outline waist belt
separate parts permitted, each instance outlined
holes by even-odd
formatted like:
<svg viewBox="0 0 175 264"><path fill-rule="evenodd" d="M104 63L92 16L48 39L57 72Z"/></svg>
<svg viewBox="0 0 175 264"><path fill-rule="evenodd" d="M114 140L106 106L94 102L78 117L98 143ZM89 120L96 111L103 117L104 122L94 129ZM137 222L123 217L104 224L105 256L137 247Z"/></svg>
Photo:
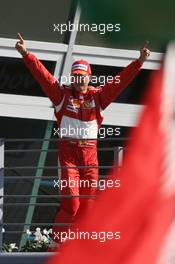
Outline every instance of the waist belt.
<svg viewBox="0 0 175 264"><path fill-rule="evenodd" d="M97 140L95 139L87 140L89 139L76 139L65 137L64 137L60 140L60 144L70 144L81 147L85 147L96 146L97 144Z"/></svg>
<svg viewBox="0 0 175 264"><path fill-rule="evenodd" d="M76 145L80 147L97 146L96 145L96 141L93 142L88 140L70 140L69 142L74 145Z"/></svg>

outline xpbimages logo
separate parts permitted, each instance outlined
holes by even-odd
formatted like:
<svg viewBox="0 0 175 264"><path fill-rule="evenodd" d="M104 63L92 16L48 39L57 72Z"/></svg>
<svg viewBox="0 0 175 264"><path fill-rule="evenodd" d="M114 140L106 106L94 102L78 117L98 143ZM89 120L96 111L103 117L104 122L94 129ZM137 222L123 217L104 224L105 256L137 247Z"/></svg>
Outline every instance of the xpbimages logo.
<svg viewBox="0 0 175 264"><path fill-rule="evenodd" d="M113 76L108 75L108 76L103 75L95 76L97 75L85 76L71 76L73 75L69 73L67 76L65 75L58 76L58 81L63 84L74 84L76 82L84 82L85 78L89 84L89 82L93 85L98 85L98 83L101 87L101 85L105 85L105 83L112 84L120 84L120 75Z"/></svg>
<svg viewBox="0 0 175 264"><path fill-rule="evenodd" d="M54 136L58 136L59 138L66 137L72 137L79 138L77 137L84 138L90 138L90 134L91 136L95 130L96 133L96 128L92 129L92 128L85 127L87 128L81 127L83 128L75 127L77 128L73 127L72 128L69 124L68 128L64 127L60 128L54 128ZM98 131L98 136L103 139L107 136L120 136L121 134L121 128L119 127L101 127Z"/></svg>
<svg viewBox="0 0 175 264"><path fill-rule="evenodd" d="M79 23L71 23L69 20L67 24L66 23L62 24L58 24L54 23L53 26L53 31L58 33L63 34L67 31L77 31L86 32L84 31L91 32L96 32L103 35L107 33L108 32L118 32L121 30L121 26L120 23L115 24L107 23L109 24L102 23L98 24L94 23L90 24L86 23L87 24Z"/></svg>
<svg viewBox="0 0 175 264"><path fill-rule="evenodd" d="M120 179L98 179L100 180L92 179L91 180L85 179L76 179L78 180L70 179L70 177L67 181L67 179L54 180L53 185L54 183L54 188L58 188L59 190L63 190L69 188L99 188L99 190L104 190L108 188L120 188L121 184L120 183Z"/></svg>
<svg viewBox="0 0 175 264"><path fill-rule="evenodd" d="M121 236L120 232L118 231L115 232L111 231L106 232L104 231L99 232L93 231L90 232L86 231L79 231L79 229L78 229L75 231L73 231L69 229L67 232L54 232L53 235L54 240L59 240L61 243L66 241L67 240L95 240L102 243L106 242L110 240L120 240Z"/></svg>

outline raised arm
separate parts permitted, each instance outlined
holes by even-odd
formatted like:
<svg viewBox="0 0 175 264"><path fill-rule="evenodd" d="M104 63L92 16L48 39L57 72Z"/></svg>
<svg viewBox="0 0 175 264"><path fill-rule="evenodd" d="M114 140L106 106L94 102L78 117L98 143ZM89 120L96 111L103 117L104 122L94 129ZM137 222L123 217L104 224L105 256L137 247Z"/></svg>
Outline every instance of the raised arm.
<svg viewBox="0 0 175 264"><path fill-rule="evenodd" d="M20 34L18 33L19 40L18 40L16 44L16 48L18 51L23 57L24 62L27 67L28 68L35 79L40 85L43 91L50 99L53 103L55 105L59 104L63 96L63 90L59 85L57 79L51 74L49 72L44 66L37 58L36 56L31 53L28 52L26 47L25 44L24 40Z"/></svg>
<svg viewBox="0 0 175 264"><path fill-rule="evenodd" d="M140 50L140 55L139 59L134 61L131 63L113 78L113 80L107 83L103 86L102 86L99 94L100 98L100 100L101 108L104 109L113 101L117 98L120 94L129 84L135 78L139 71L143 63L150 54L150 52L147 48L148 43L146 43L144 47Z"/></svg>

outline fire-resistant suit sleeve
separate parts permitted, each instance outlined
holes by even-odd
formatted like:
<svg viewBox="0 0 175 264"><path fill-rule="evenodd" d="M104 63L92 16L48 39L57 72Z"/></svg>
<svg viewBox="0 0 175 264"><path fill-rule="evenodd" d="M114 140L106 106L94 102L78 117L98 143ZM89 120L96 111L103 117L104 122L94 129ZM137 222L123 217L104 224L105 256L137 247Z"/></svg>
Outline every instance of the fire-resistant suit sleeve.
<svg viewBox="0 0 175 264"><path fill-rule="evenodd" d="M117 98L120 94L129 84L136 76L138 73L141 67L142 66L138 60L135 60L126 67L120 72L109 82L108 82L103 86L101 86L99 94L99 99L101 108L104 109L113 101Z"/></svg>
<svg viewBox="0 0 175 264"><path fill-rule="evenodd" d="M49 72L44 66L38 59L36 56L31 53L28 53L23 59L25 64L30 71L35 80L39 83L43 91L50 99L53 103L55 105L59 104L59 103L63 97L63 88L59 86L57 79L51 74Z"/></svg>

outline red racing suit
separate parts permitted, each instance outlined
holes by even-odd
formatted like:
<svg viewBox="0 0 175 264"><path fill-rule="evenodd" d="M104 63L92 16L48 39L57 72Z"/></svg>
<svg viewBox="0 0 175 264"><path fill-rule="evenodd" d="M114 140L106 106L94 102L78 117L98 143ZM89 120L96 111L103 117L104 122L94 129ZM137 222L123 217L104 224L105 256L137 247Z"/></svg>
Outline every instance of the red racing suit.
<svg viewBox="0 0 175 264"><path fill-rule="evenodd" d="M71 195L73 198L62 198L60 209L56 216L55 223L72 223L77 216L82 214L83 210L89 210L94 200L94 198L89 197L96 194L97 187L92 187L90 183L95 180L98 181L98 169L97 146L97 135L103 119L102 112L122 91L132 81L139 71L142 65L136 60L130 64L119 73L117 75L120 82L116 82L116 78L114 77L112 82L109 82L104 85L97 88L89 87L87 93L77 93L71 86L60 86L56 78L50 74L46 68L42 64L33 54L29 53L24 58L24 62L29 69L33 76L40 85L45 94L50 98L55 108L55 114L57 119L58 127L64 131L64 137L71 139L69 140L60 140L58 149L60 166L63 166L61 173L61 180L72 180L76 183L73 187L68 184L65 188L61 190L61 194L66 195ZM68 227L61 228L53 227L53 233L67 230ZM78 184L82 179L88 180L89 184L85 185ZM58 236L52 236L56 242L60 242ZM81 195L88 196L80 198ZM74 167L78 165L78 169ZM82 168L81 166L86 166Z"/></svg>

